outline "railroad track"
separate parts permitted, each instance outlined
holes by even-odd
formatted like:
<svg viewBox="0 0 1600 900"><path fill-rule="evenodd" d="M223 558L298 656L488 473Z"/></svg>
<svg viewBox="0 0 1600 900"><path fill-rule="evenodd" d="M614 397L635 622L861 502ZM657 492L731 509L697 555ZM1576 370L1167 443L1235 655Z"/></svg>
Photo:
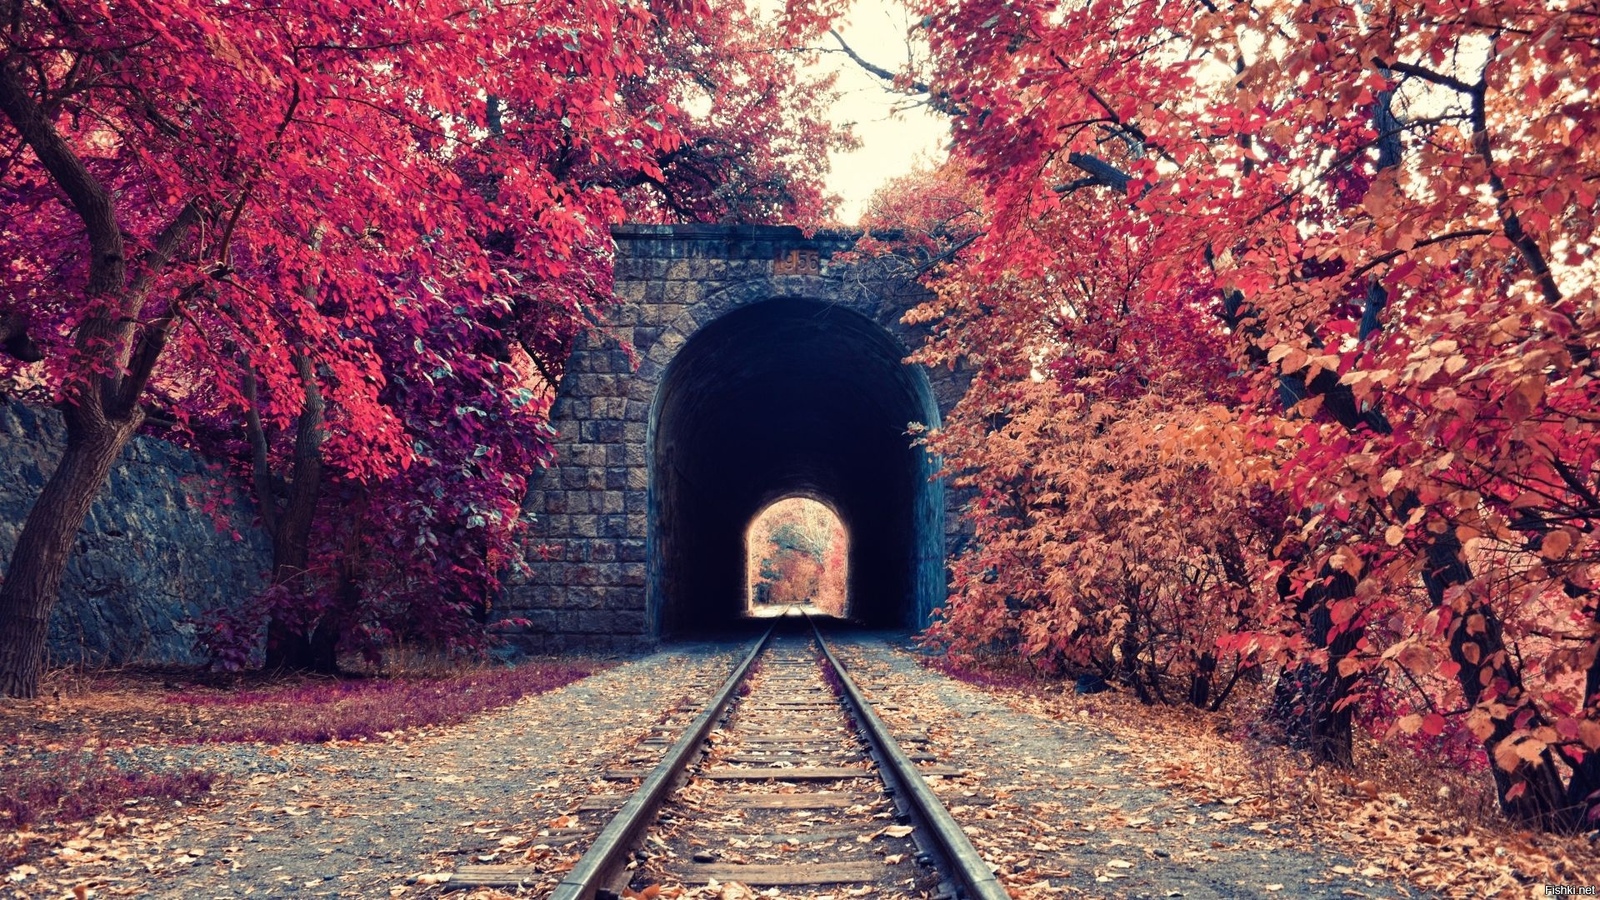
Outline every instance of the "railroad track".
<svg viewBox="0 0 1600 900"><path fill-rule="evenodd" d="M656 884L686 886L737 882L760 891L776 886L784 897L830 894L849 896L997 899L1008 896L925 780L962 774L925 752L926 735L910 728L894 735L862 695L808 618L779 618L696 715L679 707L641 742L630 762L654 762L649 768L609 770L606 779L638 784L631 793L614 793L581 799L551 839L589 847L549 895L554 900L606 900ZM449 881L451 887L511 887L548 883L549 877L526 865L487 865L458 868Z"/></svg>

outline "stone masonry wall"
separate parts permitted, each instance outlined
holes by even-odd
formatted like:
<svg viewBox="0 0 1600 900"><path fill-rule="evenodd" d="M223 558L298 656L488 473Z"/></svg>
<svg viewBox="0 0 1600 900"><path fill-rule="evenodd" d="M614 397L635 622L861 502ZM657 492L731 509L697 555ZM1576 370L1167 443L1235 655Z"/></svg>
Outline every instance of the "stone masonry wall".
<svg viewBox="0 0 1600 900"><path fill-rule="evenodd" d="M842 305L875 321L910 348L920 340L899 322L908 304L906 296L873 288L852 263L834 263L831 257L855 244L855 234L820 233L809 238L790 226L629 226L616 229L615 290L619 303L602 334L580 337L568 361L551 418L559 435L555 467L533 476L524 510L534 524L527 556L531 575L509 587L500 613L531 623L512 639L529 650L576 646L623 649L648 645L656 639L653 610L646 609L650 415L656 390L674 356L700 328L734 309L780 296ZM959 398L962 386L936 373L932 388L943 413Z"/></svg>
<svg viewBox="0 0 1600 900"><path fill-rule="evenodd" d="M195 652L191 620L209 609L236 604L263 589L272 554L264 535L251 525L247 499L232 483L209 470L199 458L164 441L137 436L126 449L80 531L51 620L49 646L51 664L194 664L202 661ZM60 415L0 400L0 566L7 565L27 512L58 461L65 434ZM208 498L223 498L225 530L219 530L214 516L203 508Z"/></svg>

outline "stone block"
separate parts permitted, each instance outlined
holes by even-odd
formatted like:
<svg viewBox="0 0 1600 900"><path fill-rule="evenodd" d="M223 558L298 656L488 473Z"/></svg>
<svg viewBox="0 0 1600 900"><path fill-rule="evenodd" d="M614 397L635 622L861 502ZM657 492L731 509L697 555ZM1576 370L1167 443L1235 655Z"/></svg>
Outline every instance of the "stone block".
<svg viewBox="0 0 1600 900"><path fill-rule="evenodd" d="M529 585L522 589L522 598L525 608L532 609L556 609L563 605L566 588L558 583Z"/></svg>
<svg viewBox="0 0 1600 900"><path fill-rule="evenodd" d="M637 589L619 586L611 589L608 595L607 609L643 611L644 607L644 592Z"/></svg>
<svg viewBox="0 0 1600 900"><path fill-rule="evenodd" d="M640 281L639 257L631 253L623 251L620 247L613 261L613 273L615 283L620 284L626 281Z"/></svg>
<svg viewBox="0 0 1600 900"><path fill-rule="evenodd" d="M590 406L591 417L598 419L621 419L625 418L628 402L624 397L605 397L592 400Z"/></svg>
<svg viewBox="0 0 1600 900"><path fill-rule="evenodd" d="M624 538L630 535L630 525L629 516L621 514L605 515L599 517L597 536L608 538ZM643 534L642 527L638 534ZM638 518L643 522L644 516Z"/></svg>
<svg viewBox="0 0 1600 900"><path fill-rule="evenodd" d="M726 261L723 267L723 278L729 281L742 280L771 275L772 261L770 257L763 259L731 259Z"/></svg>
<svg viewBox="0 0 1600 900"><path fill-rule="evenodd" d="M632 260L620 260L616 261L616 272L617 276L614 287L614 295L625 305L640 304L645 298L645 282L633 278L633 270L637 268L637 262Z"/></svg>
<svg viewBox="0 0 1600 900"><path fill-rule="evenodd" d="M727 262L723 260L712 258L695 260L691 265L690 269L691 277L701 281L713 281L721 279L726 274Z"/></svg>
<svg viewBox="0 0 1600 900"><path fill-rule="evenodd" d="M646 541L641 538L632 538L621 540L616 543L619 559L624 562L643 562L647 560Z"/></svg>
<svg viewBox="0 0 1600 900"><path fill-rule="evenodd" d="M675 260L667 266L665 277L670 280L686 280L694 277L689 262L685 260Z"/></svg>
<svg viewBox="0 0 1600 900"><path fill-rule="evenodd" d="M597 496L600 501L600 507L599 512L606 514L615 514L624 512L624 494L619 491L608 491Z"/></svg>
<svg viewBox="0 0 1600 900"><path fill-rule="evenodd" d="M648 470L644 467L636 467L627 470L627 487L632 490L636 490L643 491L649 489L649 477Z"/></svg>
<svg viewBox="0 0 1600 900"><path fill-rule="evenodd" d="M618 375L596 375L578 375L578 382L573 387L573 393L583 397L615 397L619 390Z"/></svg>
<svg viewBox="0 0 1600 900"><path fill-rule="evenodd" d="M631 513L643 513L648 512L648 493L643 490L627 490L624 495L624 512Z"/></svg>
<svg viewBox="0 0 1600 900"><path fill-rule="evenodd" d="M605 464L610 448L600 443L580 443L569 448L566 457L570 464L588 467ZM590 432L594 431L592 422L586 422L581 426L581 431ZM589 437L588 433L584 435L585 439Z"/></svg>
<svg viewBox="0 0 1600 900"><path fill-rule="evenodd" d="M644 587L647 579L647 566L643 563L628 563L621 565L620 576L620 583L630 587Z"/></svg>
<svg viewBox="0 0 1600 900"><path fill-rule="evenodd" d="M643 610L613 610L608 613L607 623L609 632L616 635L643 635L646 630L646 620Z"/></svg>
<svg viewBox="0 0 1600 900"><path fill-rule="evenodd" d="M660 328L666 328L683 316L685 308L683 304L668 301L663 290L661 296L641 307L640 321L642 326L652 326Z"/></svg>
<svg viewBox="0 0 1600 900"><path fill-rule="evenodd" d="M553 610L529 609L521 617L527 619L527 624L523 629L524 633L535 634L550 634L556 631L558 624L557 613Z"/></svg>
<svg viewBox="0 0 1600 900"><path fill-rule="evenodd" d="M611 633L610 624L612 620L609 611L598 609L593 610L584 610L579 612L575 631L580 634L591 635L607 635Z"/></svg>
<svg viewBox="0 0 1600 900"><path fill-rule="evenodd" d="M689 281L674 281L667 283L663 296L665 303L685 307L697 305L703 297L703 287L699 282Z"/></svg>
<svg viewBox="0 0 1600 900"><path fill-rule="evenodd" d="M569 531L573 536L590 539L601 537L600 520L594 515L588 514L570 516L571 522ZM609 537L614 535L603 535Z"/></svg>
<svg viewBox="0 0 1600 900"><path fill-rule="evenodd" d="M698 304L691 308L690 316L697 326L703 327L721 316L724 311L720 305L707 304Z"/></svg>

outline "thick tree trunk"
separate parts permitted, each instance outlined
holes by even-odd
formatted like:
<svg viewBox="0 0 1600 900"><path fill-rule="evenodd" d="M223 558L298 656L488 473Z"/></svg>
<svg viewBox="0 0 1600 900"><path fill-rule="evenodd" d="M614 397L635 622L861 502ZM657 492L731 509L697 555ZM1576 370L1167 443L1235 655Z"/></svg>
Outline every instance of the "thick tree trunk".
<svg viewBox="0 0 1600 900"><path fill-rule="evenodd" d="M1503 714L1492 717L1493 730L1482 742L1489 756L1501 810L1512 821L1529 828L1570 833L1581 828L1580 806L1571 802L1551 750L1546 746L1535 761L1520 760L1509 771L1496 761L1501 746L1520 731L1529 731L1547 723L1540 709L1526 691L1520 669L1506 645L1502 626L1494 610L1472 598L1471 572L1461 557L1462 547L1452 531L1436 536L1428 547L1428 564L1422 576L1431 601L1449 613L1449 647L1452 660L1458 665L1457 682L1468 705L1477 707L1491 684L1496 688L1487 701L1504 709ZM1465 585L1466 589L1447 598L1448 590Z"/></svg>
<svg viewBox="0 0 1600 900"><path fill-rule="evenodd" d="M34 697L46 662L45 647L50 613L58 596L64 571L77 533L121 451L143 420L137 407L124 421L109 421L68 409L68 440L63 456L31 509L20 534L4 584L0 586L0 693L12 697Z"/></svg>
<svg viewBox="0 0 1600 900"><path fill-rule="evenodd" d="M1285 741L1292 747L1309 752L1316 761L1345 767L1353 764L1353 706L1346 701L1355 685L1355 676L1340 676L1338 664L1355 649L1363 633L1361 629L1346 627L1335 633L1330 607L1333 602L1355 596L1356 580L1347 573L1324 566L1322 570L1323 583L1309 585L1299 599L1293 601L1287 577L1277 587L1284 602L1294 602L1302 633L1313 646L1326 649L1328 656L1326 665L1305 663L1281 674L1267 716L1284 730Z"/></svg>
<svg viewBox="0 0 1600 900"><path fill-rule="evenodd" d="M186 204L145 253L141 275L129 285L125 243L112 198L59 133L37 97L34 76L11 59L0 57L0 110L48 172L84 225L89 251L84 297L90 315L78 328L76 341L83 367L68 386L64 406L68 435L63 456L28 515L0 589L0 693L15 697L35 696L45 662L44 649L50 612L56 600L73 541L116 458L144 420L140 398L175 321L171 308L136 337L144 305L156 277L185 243L200 217L194 204Z"/></svg>
<svg viewBox="0 0 1600 900"><path fill-rule="evenodd" d="M1568 805L1575 810L1580 822L1589 823L1600 821L1600 752L1591 752L1586 754L1582 760L1572 765L1573 771L1568 783L1566 797ZM1585 710L1587 718L1594 719L1600 704L1600 653L1597 653L1587 670L1585 684ZM1587 592L1591 602L1591 620L1600 626L1600 600L1590 588Z"/></svg>
<svg viewBox="0 0 1600 900"><path fill-rule="evenodd" d="M1208 649L1197 655L1188 693L1188 701L1191 706L1198 709L1208 708L1212 694L1212 681L1216 671L1218 661L1215 653Z"/></svg>
<svg viewBox="0 0 1600 900"><path fill-rule="evenodd" d="M321 448L324 436L325 405L310 357L298 351L294 358L304 393L296 430L291 480L281 507L271 469L266 437L257 409L257 380L246 361L244 391L248 403L246 424L251 443L258 507L265 527L272 539L274 562L272 580L274 587L291 592L304 588L294 583L305 579L309 564L309 541L320 491L322 463ZM273 615L268 625L265 665L268 670L312 671L331 674L336 671L336 631L332 640L321 623L297 621L293 616Z"/></svg>

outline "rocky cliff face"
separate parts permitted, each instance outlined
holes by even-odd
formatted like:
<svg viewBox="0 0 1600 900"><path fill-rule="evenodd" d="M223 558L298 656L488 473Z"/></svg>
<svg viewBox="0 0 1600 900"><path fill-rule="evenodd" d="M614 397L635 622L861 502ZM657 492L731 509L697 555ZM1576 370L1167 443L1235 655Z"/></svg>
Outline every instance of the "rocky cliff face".
<svg viewBox="0 0 1600 900"><path fill-rule="evenodd" d="M236 605L263 589L271 558L267 537L252 525L249 502L238 486L194 455L163 441L139 436L128 445L80 532L50 624L50 664L192 664L202 661L194 648L192 620L209 609ZM60 415L0 400L0 567L7 566L26 515L59 457L65 436Z"/></svg>

